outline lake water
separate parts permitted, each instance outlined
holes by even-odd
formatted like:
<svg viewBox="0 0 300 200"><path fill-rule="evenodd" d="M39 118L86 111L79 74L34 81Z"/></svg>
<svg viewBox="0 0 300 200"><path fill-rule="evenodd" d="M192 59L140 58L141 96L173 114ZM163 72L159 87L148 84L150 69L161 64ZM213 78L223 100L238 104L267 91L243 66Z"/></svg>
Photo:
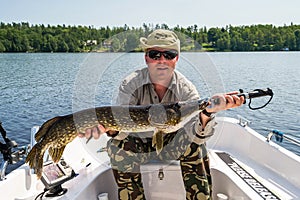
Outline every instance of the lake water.
<svg viewBox="0 0 300 200"><path fill-rule="evenodd" d="M82 54L58 53L47 54L38 53L34 54L0 54L0 119L10 138L16 140L20 146L30 143L30 130L32 126L40 125L46 120L58 115L62 115L93 106L112 104L121 80L133 70L145 66L142 53L119 54L113 53L109 54L103 53ZM267 135L269 130L278 129L299 140L300 120L300 108L298 104L300 100L300 52L253 52L249 53L182 53L177 69L192 81L197 87L202 97L208 97L214 93L243 89L247 91L259 88L271 88L274 93L274 98L268 106L260 110L253 111L246 106L224 112L219 114L232 117L240 115L251 121L251 127L263 135ZM284 141L281 145L299 155L300 151L299 147ZM252 104L257 106L264 104L268 99L260 99Z"/></svg>

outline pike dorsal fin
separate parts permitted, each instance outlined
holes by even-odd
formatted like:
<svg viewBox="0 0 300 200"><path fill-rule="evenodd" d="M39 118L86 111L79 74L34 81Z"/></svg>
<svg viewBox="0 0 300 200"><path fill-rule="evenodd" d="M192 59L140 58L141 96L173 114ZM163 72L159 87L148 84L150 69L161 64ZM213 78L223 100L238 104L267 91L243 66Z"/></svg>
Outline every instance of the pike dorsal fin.
<svg viewBox="0 0 300 200"><path fill-rule="evenodd" d="M39 130L35 135L35 139L37 143L38 142L46 135L48 131L53 125L54 124L63 117L57 116L59 117L55 117L47 121L43 124Z"/></svg>

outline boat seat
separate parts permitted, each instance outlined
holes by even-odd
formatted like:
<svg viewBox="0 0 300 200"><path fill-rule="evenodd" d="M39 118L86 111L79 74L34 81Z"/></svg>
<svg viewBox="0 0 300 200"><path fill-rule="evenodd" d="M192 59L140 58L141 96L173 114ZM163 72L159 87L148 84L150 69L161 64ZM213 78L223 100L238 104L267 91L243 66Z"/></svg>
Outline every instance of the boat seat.
<svg viewBox="0 0 300 200"><path fill-rule="evenodd" d="M141 165L141 171L143 183L145 189L145 193L146 199L152 199L159 200L157 199L166 200L172 200L185 199L185 192L184 185L182 180L180 164L178 160L169 160L165 161L157 160L152 160L145 164Z"/></svg>

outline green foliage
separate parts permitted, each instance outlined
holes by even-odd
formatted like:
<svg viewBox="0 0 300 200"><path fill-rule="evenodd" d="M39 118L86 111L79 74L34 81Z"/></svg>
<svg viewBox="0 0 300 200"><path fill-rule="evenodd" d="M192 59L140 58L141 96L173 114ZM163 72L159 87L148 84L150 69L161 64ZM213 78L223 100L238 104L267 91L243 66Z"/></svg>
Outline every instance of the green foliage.
<svg viewBox="0 0 300 200"><path fill-rule="evenodd" d="M0 42L0 52L5 52L6 50L5 46L1 43L3 42Z"/></svg>
<svg viewBox="0 0 300 200"><path fill-rule="evenodd" d="M139 45L138 40L138 36L136 34L132 33L128 34L125 44L125 51L127 52L134 51L138 46Z"/></svg>
<svg viewBox="0 0 300 200"><path fill-rule="evenodd" d="M59 25L55 26L49 25L31 25L27 22L6 24L0 21L0 52L73 52L106 51L116 52L127 51L140 51L139 44L139 38L144 37L157 28L172 29L166 24L156 25L144 23L141 28L128 27L126 24L122 27L101 27L97 29L91 26L71 26ZM237 26L235 27L230 25L222 28L214 27L209 29L195 25L185 28L178 26L171 28L180 36L182 51L276 51L285 50L300 51L300 25L296 25L292 24L288 26L276 27L272 25L263 25L259 24L248 26Z"/></svg>

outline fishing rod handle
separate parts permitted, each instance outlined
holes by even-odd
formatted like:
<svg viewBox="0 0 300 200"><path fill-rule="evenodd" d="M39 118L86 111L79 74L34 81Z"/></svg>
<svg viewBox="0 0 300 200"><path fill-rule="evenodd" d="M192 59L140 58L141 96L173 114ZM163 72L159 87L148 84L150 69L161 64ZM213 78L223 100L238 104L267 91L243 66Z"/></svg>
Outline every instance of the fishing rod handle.
<svg viewBox="0 0 300 200"><path fill-rule="evenodd" d="M239 94L235 94L239 97L244 96L245 99L243 103L245 104L246 103L246 99L250 99L249 108L253 110L259 109L264 107L270 102L273 97L273 91L269 88L265 88L267 89L256 89L252 91L248 92L243 92L243 91L241 88ZM265 96L270 96L270 98L268 102L264 105L260 107L254 108L253 108L250 106L252 97L253 98L262 97ZM219 98L211 98L210 100L211 104L208 107L210 108L214 106L219 105L221 101ZM228 104L227 100L226 101Z"/></svg>
<svg viewBox="0 0 300 200"><path fill-rule="evenodd" d="M259 97L268 96L273 96L273 91L269 88L265 88L267 89L256 89L252 91L248 92L244 92L241 90L240 89L241 93L237 94L237 96L244 96L246 100L247 99L250 99Z"/></svg>

